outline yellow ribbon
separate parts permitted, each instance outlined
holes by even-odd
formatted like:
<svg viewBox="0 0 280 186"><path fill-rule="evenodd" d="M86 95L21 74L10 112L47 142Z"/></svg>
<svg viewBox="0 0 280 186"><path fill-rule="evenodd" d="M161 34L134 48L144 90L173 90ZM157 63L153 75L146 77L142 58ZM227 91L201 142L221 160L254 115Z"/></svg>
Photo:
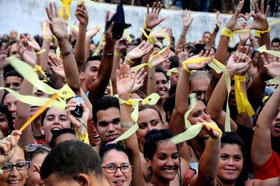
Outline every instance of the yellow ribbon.
<svg viewBox="0 0 280 186"><path fill-rule="evenodd" d="M77 131L76 132L76 139L79 141L83 142L87 144L90 144L88 136L88 133L86 132L81 133Z"/></svg>
<svg viewBox="0 0 280 186"><path fill-rule="evenodd" d="M186 131L183 132L171 138L171 140L174 144L178 144L189 140L192 139L197 136L200 132L203 126L205 125L210 128L211 128L216 131L221 135L222 135L222 131L219 128L215 123L206 122L193 125L189 122L188 117L191 112L195 106L196 104L196 96L193 92L193 94L190 94L190 106L189 110L185 113L184 117L185 123Z"/></svg>
<svg viewBox="0 0 280 186"><path fill-rule="evenodd" d="M48 100L34 115L25 122L19 130L19 131L23 132L36 118L48 108L48 106L58 98L58 96L59 95L55 94L49 99Z"/></svg>
<svg viewBox="0 0 280 186"><path fill-rule="evenodd" d="M140 28L140 30L147 39L148 42L152 44L154 44L158 41L157 40L156 38L152 36L152 34L149 35L145 32L146 31Z"/></svg>
<svg viewBox="0 0 280 186"><path fill-rule="evenodd" d="M199 57L197 58L193 58L185 60L182 64L184 69L188 72L190 72L190 71L187 66L187 65L192 64L198 64L209 61L211 59L208 57Z"/></svg>
<svg viewBox="0 0 280 186"><path fill-rule="evenodd" d="M44 49L39 50L37 53L36 51L36 55L39 55L47 51Z"/></svg>
<svg viewBox="0 0 280 186"><path fill-rule="evenodd" d="M105 36L104 33L101 37L101 38L97 47L94 52L92 56L95 56L99 54L101 49L101 44L103 43L105 39Z"/></svg>
<svg viewBox="0 0 280 186"><path fill-rule="evenodd" d="M151 63L154 59L156 57L160 55L168 49L168 47L166 47L160 51L156 53L151 57L147 63L143 63L139 65L135 66L132 68L131 67L131 72L136 72L142 68L146 66L151 67L149 68L153 68L155 67L151 65Z"/></svg>
<svg viewBox="0 0 280 186"><path fill-rule="evenodd" d="M34 71L32 67L19 59L15 57L12 56L8 58L9 63L13 66L13 67L22 77L28 81L35 87L40 90L49 95L58 94L59 97L59 101L61 99L64 99L64 101L69 98L73 97L75 94L70 87L66 84L60 89L55 89L51 87L47 84L40 80L38 74Z"/></svg>
<svg viewBox="0 0 280 186"><path fill-rule="evenodd" d="M233 43L235 43L235 39L234 34L236 34L249 33L250 31L250 29L246 29L238 30L233 31L229 29L226 27L225 26L222 30L221 35L224 36L231 38L232 38Z"/></svg>
<svg viewBox="0 0 280 186"><path fill-rule="evenodd" d="M110 90L110 96L113 96L113 88L112 81L111 78L109 82Z"/></svg>
<svg viewBox="0 0 280 186"><path fill-rule="evenodd" d="M131 116L132 122L133 120L135 124L131 127L125 132L111 143L116 143L123 140L127 139L129 137L139 129L137 128L139 128L137 123L139 115L139 104L146 105L146 104L151 105L155 105L158 101L160 98L160 96L156 93L152 93L154 94L151 94L144 99L130 99L126 101L119 98L119 100L120 104L124 104L131 105L133 108L133 113L132 111Z"/></svg>
<svg viewBox="0 0 280 186"><path fill-rule="evenodd" d="M229 100L229 96L231 88L231 80L228 72L225 66L220 62L214 58L213 61L208 64L209 68L210 67L214 70L219 74L223 72L225 76L225 80L227 91L227 96L226 113L225 130L226 132L230 132L231 130L230 121L230 117Z"/></svg>
<svg viewBox="0 0 280 186"><path fill-rule="evenodd" d="M246 81L246 80L245 76L241 76L235 75L235 94L237 107L238 113L247 113L249 117L252 117L255 113L251 105L245 95L241 87L240 82L242 82Z"/></svg>
<svg viewBox="0 0 280 186"><path fill-rule="evenodd" d="M60 53L61 55L60 49L57 45L56 54L57 58L61 59Z"/></svg>
<svg viewBox="0 0 280 186"><path fill-rule="evenodd" d="M47 25L46 22L43 22L42 27L42 33L43 31L42 35L43 39L50 42L53 40L54 36L46 36L46 31L47 27L46 29Z"/></svg>
<svg viewBox="0 0 280 186"><path fill-rule="evenodd" d="M280 57L280 51L268 50L267 49L265 45L262 46L257 49L258 51L258 52L262 53L266 53L272 55L276 57Z"/></svg>
<svg viewBox="0 0 280 186"><path fill-rule="evenodd" d="M265 33L270 32L270 31L271 30L269 26L267 29L263 31L257 30L255 32L256 35L260 36L260 35Z"/></svg>
<svg viewBox="0 0 280 186"><path fill-rule="evenodd" d="M24 103L27 104L35 106L43 106L44 104L49 98L39 97L32 96L28 95L22 95L15 91L11 89L3 87L0 87L0 90L5 90L7 91L14 97L19 101ZM48 106L50 107L54 107L60 110L64 110L66 106L66 102L65 101L57 100L55 101Z"/></svg>
<svg viewBox="0 0 280 186"><path fill-rule="evenodd" d="M71 27L74 31L79 32L79 27L76 25L72 24Z"/></svg>
<svg viewBox="0 0 280 186"><path fill-rule="evenodd" d="M47 77L45 72L43 71L41 66L37 65L36 64L34 68L35 72L36 72L43 76L44 78L44 80L42 81L46 82L47 81Z"/></svg>
<svg viewBox="0 0 280 186"><path fill-rule="evenodd" d="M280 84L280 77L276 77L267 81L267 84L272 85L276 85Z"/></svg>
<svg viewBox="0 0 280 186"><path fill-rule="evenodd" d="M167 76L171 76L173 73L180 74L180 70L179 72L178 68L171 68L173 69L169 69L167 72Z"/></svg>
<svg viewBox="0 0 280 186"><path fill-rule="evenodd" d="M65 9L65 20L68 20L69 18L70 11L70 7L72 0L61 0L62 4L61 8L60 9L59 16L63 18L63 17L64 7Z"/></svg>
<svg viewBox="0 0 280 186"><path fill-rule="evenodd" d="M125 28L123 35L124 37L129 43L132 42L132 39L128 33L126 29Z"/></svg>

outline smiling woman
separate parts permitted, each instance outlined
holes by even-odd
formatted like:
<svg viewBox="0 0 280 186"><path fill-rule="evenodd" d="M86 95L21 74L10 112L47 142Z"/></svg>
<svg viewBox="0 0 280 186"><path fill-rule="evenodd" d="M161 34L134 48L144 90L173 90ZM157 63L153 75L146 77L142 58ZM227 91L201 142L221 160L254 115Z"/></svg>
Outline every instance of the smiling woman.
<svg viewBox="0 0 280 186"><path fill-rule="evenodd" d="M30 168L30 163L29 161L25 161L24 151L21 147L17 146L15 150L15 153L13 157L8 162L4 163L2 167L3 173L0 177L0 185L3 186L13 185L20 186L24 186L26 181L27 175L27 169Z"/></svg>

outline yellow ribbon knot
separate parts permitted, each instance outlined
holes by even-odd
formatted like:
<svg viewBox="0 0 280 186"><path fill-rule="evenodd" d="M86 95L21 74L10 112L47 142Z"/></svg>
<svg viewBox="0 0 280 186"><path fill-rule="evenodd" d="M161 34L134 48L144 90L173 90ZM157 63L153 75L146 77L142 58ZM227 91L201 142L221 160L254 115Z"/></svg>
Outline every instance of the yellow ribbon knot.
<svg viewBox="0 0 280 186"><path fill-rule="evenodd" d="M158 101L160 98L160 96L156 93L152 93L154 94L151 94L144 99L130 99L126 101L119 98L119 103L122 104L132 105L133 109L133 111L131 114L131 118L132 120L135 124L131 127L125 132L120 136L111 143L116 143L120 141L124 140L128 138L134 133L139 129L137 128L139 128L137 123L139 115L139 104L146 105L146 104L151 105L155 105Z"/></svg>
<svg viewBox="0 0 280 186"><path fill-rule="evenodd" d="M169 69L167 72L167 76L171 76L173 73L178 74L180 74L180 70L179 72L178 68L171 68L173 69Z"/></svg>
<svg viewBox="0 0 280 186"><path fill-rule="evenodd" d="M203 127L204 126L211 128L216 131L220 134L220 136L222 135L222 131L220 129L215 123L207 122L200 123L193 125L189 122L188 117L191 112L195 106L197 101L196 100L196 96L193 92L193 94L190 94L190 107L188 111L186 112L184 116L185 122L186 131L183 132L171 138L171 140L174 144L178 144L189 140L192 139L198 135Z"/></svg>

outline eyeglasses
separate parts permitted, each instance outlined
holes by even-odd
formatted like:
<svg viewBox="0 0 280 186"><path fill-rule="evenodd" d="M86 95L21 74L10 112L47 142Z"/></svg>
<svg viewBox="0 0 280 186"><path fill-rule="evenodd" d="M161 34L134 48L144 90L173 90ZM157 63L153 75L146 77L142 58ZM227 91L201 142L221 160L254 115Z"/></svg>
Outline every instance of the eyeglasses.
<svg viewBox="0 0 280 186"><path fill-rule="evenodd" d="M29 144L31 145L26 145L25 147L25 151L28 152L33 152L39 148L40 148L49 152L52 150L48 147L44 145L36 144Z"/></svg>
<svg viewBox="0 0 280 186"><path fill-rule="evenodd" d="M123 164L119 166L115 165L117 164L112 163L108 164L104 166L101 167L104 168L107 173L114 174L116 173L119 168L122 173L127 173L131 171L132 167L128 164Z"/></svg>
<svg viewBox="0 0 280 186"><path fill-rule="evenodd" d="M29 161L22 161L24 162L12 163L4 163L2 167L2 169L4 172L8 172L13 170L14 167L16 167L18 171L26 170L26 169L30 168L31 162Z"/></svg>

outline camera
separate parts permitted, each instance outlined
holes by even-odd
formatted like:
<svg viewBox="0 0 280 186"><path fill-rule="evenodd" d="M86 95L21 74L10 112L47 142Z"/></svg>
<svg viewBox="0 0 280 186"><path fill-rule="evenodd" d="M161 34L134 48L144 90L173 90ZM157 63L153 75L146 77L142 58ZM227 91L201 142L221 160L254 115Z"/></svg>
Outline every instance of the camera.
<svg viewBox="0 0 280 186"><path fill-rule="evenodd" d="M80 107L80 103L84 103L84 101L81 97L77 96L75 96L75 98L77 101L77 105L75 109L71 111L71 113L74 117L79 118L81 118L83 114L83 110L81 106Z"/></svg>

